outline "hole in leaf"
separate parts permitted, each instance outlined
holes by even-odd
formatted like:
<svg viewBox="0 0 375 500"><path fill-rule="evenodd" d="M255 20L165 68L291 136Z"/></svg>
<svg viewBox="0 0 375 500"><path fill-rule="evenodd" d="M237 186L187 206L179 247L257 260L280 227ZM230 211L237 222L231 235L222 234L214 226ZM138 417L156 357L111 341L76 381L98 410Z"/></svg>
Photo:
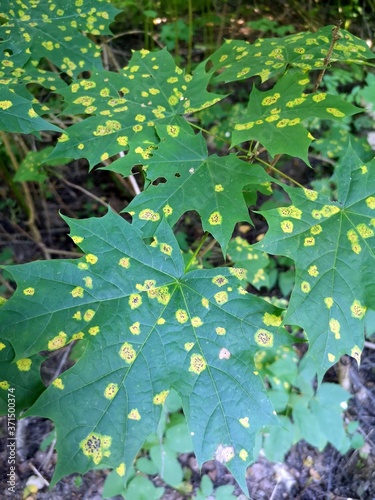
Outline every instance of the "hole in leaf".
<svg viewBox="0 0 375 500"><path fill-rule="evenodd" d="M178 173L173 174L175 175L175 177L179 178L182 176Z"/></svg>
<svg viewBox="0 0 375 500"><path fill-rule="evenodd" d="M157 186L159 184L163 184L167 182L167 179L163 177L160 177L156 179L152 182L152 185Z"/></svg>

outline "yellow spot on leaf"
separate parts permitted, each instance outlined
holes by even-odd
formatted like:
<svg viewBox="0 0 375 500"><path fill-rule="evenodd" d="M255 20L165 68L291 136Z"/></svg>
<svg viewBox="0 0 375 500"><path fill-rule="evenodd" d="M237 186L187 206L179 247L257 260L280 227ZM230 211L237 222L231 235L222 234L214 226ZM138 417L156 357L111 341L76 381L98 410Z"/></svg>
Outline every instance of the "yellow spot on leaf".
<svg viewBox="0 0 375 500"><path fill-rule="evenodd" d="M118 265L120 265L122 267L127 269L130 268L130 259L124 257L119 260Z"/></svg>
<svg viewBox="0 0 375 500"><path fill-rule="evenodd" d="M115 469L117 473L120 477L123 477L125 475L126 469L125 463L122 463Z"/></svg>
<svg viewBox="0 0 375 500"><path fill-rule="evenodd" d="M84 239L83 237L77 236L72 236L71 238L75 244L77 244L81 243Z"/></svg>
<svg viewBox="0 0 375 500"><path fill-rule="evenodd" d="M72 335L72 340L78 340L84 338L84 334L83 332L79 332Z"/></svg>
<svg viewBox="0 0 375 500"><path fill-rule="evenodd" d="M114 383L109 383L106 387L104 391L104 395L106 399L112 400L116 395L119 389L118 384Z"/></svg>
<svg viewBox="0 0 375 500"><path fill-rule="evenodd" d="M361 236L362 238L366 239L371 237L374 236L374 231L365 224L363 223L356 225L356 228L358 232Z"/></svg>
<svg viewBox="0 0 375 500"><path fill-rule="evenodd" d="M125 360L125 362L129 364L133 363L136 357L136 352L130 343L126 342L120 347L119 354L121 358Z"/></svg>
<svg viewBox="0 0 375 500"><path fill-rule="evenodd" d="M218 286L219 287L223 286L228 283L227 277L226 279L223 275L218 275L213 278L212 279L212 283Z"/></svg>
<svg viewBox="0 0 375 500"><path fill-rule="evenodd" d="M268 313L266 312L263 316L262 320L265 325L268 326L280 326L282 322L282 320L281 316L276 316L278 315Z"/></svg>
<svg viewBox="0 0 375 500"><path fill-rule="evenodd" d="M351 309L352 317L359 319L362 319L366 313L367 307L362 305L361 304L358 300L354 300L350 308Z"/></svg>
<svg viewBox="0 0 375 500"><path fill-rule="evenodd" d="M226 333L226 329L222 327L217 327L215 330L218 336L219 335L225 335Z"/></svg>
<svg viewBox="0 0 375 500"><path fill-rule="evenodd" d="M145 209L141 211L138 216L140 220L146 220L154 222L159 220L160 219L160 215L157 213L150 209Z"/></svg>
<svg viewBox="0 0 375 500"><path fill-rule="evenodd" d="M188 342L184 344L184 349L189 352L193 347L195 345L194 342Z"/></svg>
<svg viewBox="0 0 375 500"><path fill-rule="evenodd" d="M325 299L324 297L324 302L329 310L330 308L331 310L331 306L332 307L334 302L332 297L326 297Z"/></svg>
<svg viewBox="0 0 375 500"><path fill-rule="evenodd" d="M129 412L128 417L128 419L140 421L138 420L141 420L141 416L138 410L139 409L133 409Z"/></svg>
<svg viewBox="0 0 375 500"><path fill-rule="evenodd" d="M356 360L359 367L361 360L361 350L356 344L351 350L351 356Z"/></svg>
<svg viewBox="0 0 375 500"><path fill-rule="evenodd" d="M88 276L86 277L84 277L83 280L85 282L85 286L90 289L94 288L93 287L93 285L92 278Z"/></svg>
<svg viewBox="0 0 375 500"><path fill-rule="evenodd" d="M281 222L281 228L284 233L292 233L293 231L294 226L292 221L288 220L285 220Z"/></svg>
<svg viewBox="0 0 375 500"><path fill-rule="evenodd" d="M332 363L334 362L336 358L335 357L333 354L329 353L328 354L328 360Z"/></svg>
<svg viewBox="0 0 375 500"><path fill-rule="evenodd" d="M316 265L311 265L313 266L310 266L308 270L308 274L313 277L317 277L319 274L319 273L318 269Z"/></svg>
<svg viewBox="0 0 375 500"><path fill-rule="evenodd" d="M140 326L140 322L134 322L129 328L130 332L134 335L139 335L141 333Z"/></svg>
<svg viewBox="0 0 375 500"><path fill-rule="evenodd" d="M341 338L340 331L341 326L338 320L331 318L329 322L329 327L331 332L334 333L335 337L337 340Z"/></svg>
<svg viewBox="0 0 375 500"><path fill-rule="evenodd" d="M305 293L309 293L311 290L311 285L306 281L302 281L300 287L302 292Z"/></svg>
<svg viewBox="0 0 375 500"><path fill-rule="evenodd" d="M245 449L241 449L239 453L239 458L240 456L241 460L246 461L248 457L248 453Z"/></svg>
<svg viewBox="0 0 375 500"><path fill-rule="evenodd" d="M219 292L214 295L215 300L218 305L222 305L226 303L228 300L228 296L227 292L221 291L223 292Z"/></svg>
<svg viewBox="0 0 375 500"><path fill-rule="evenodd" d="M173 248L169 245L165 243L161 243L159 244L160 250L161 252L169 256L173 255L172 254Z"/></svg>
<svg viewBox="0 0 375 500"><path fill-rule="evenodd" d="M7 390L9 389L10 385L8 381L4 380L2 381L0 381L0 389Z"/></svg>
<svg viewBox="0 0 375 500"><path fill-rule="evenodd" d="M220 444L217 448L214 455L215 459L221 463L225 464L226 463L233 459L235 455L234 448L231 446L224 446Z"/></svg>
<svg viewBox="0 0 375 500"><path fill-rule="evenodd" d="M13 107L13 103L9 100L2 100L4 101L0 101L0 109L4 110L9 109L12 105Z"/></svg>
<svg viewBox="0 0 375 500"><path fill-rule="evenodd" d="M312 201L315 201L317 199L318 195L318 193L316 191L304 188L304 193L306 197L307 198Z"/></svg>
<svg viewBox="0 0 375 500"><path fill-rule="evenodd" d="M180 309L176 311L175 316L178 322L182 324L186 323L188 320L188 315L186 311L182 309Z"/></svg>
<svg viewBox="0 0 375 500"><path fill-rule="evenodd" d="M216 192L220 192L224 191L224 187L220 184L216 184L214 188Z"/></svg>
<svg viewBox="0 0 375 500"><path fill-rule="evenodd" d="M170 216L171 215L173 211L172 206L171 208L168 204L163 207L163 212L166 217Z"/></svg>
<svg viewBox="0 0 375 500"><path fill-rule="evenodd" d="M212 213L208 219L209 224L212 225L220 225L222 222L222 217L220 213L221 212L216 211Z"/></svg>
<svg viewBox="0 0 375 500"><path fill-rule="evenodd" d="M98 257L92 254L87 254L85 257L86 261L90 264L94 265L98 261Z"/></svg>
<svg viewBox="0 0 375 500"><path fill-rule="evenodd" d="M3 342L0 342L0 351L4 349L6 346Z"/></svg>
<svg viewBox="0 0 375 500"><path fill-rule="evenodd" d="M327 94L325 93L318 93L320 94L315 94L312 96L312 100L316 102L320 102L324 100L325 100Z"/></svg>
<svg viewBox="0 0 375 500"><path fill-rule="evenodd" d="M367 166L364 165L360 167L362 175L366 174L368 171Z"/></svg>
<svg viewBox="0 0 375 500"><path fill-rule="evenodd" d="M336 206L332 205L324 205L320 211L320 212L324 217L328 218L337 213L340 212L340 208Z"/></svg>
<svg viewBox="0 0 375 500"><path fill-rule="evenodd" d="M153 403L156 405L159 405L164 404L167 397L169 393L169 390L165 390L155 395L153 399Z"/></svg>
<svg viewBox="0 0 375 500"><path fill-rule="evenodd" d="M259 346L268 348L273 346L274 336L272 333L264 329L258 329L254 336L255 341Z"/></svg>
<svg viewBox="0 0 375 500"><path fill-rule="evenodd" d="M142 302L142 298L140 294L131 294L129 298L129 307L130 305L131 309L135 309L141 306Z"/></svg>
<svg viewBox="0 0 375 500"><path fill-rule="evenodd" d="M62 331L56 336L48 342L48 349L50 350L54 350L58 349L62 347L66 344L67 338L67 336L65 332Z"/></svg>
<svg viewBox="0 0 375 500"><path fill-rule="evenodd" d="M75 298L80 297L78 298L83 298L84 290L82 287L78 286L77 286L70 292L73 297Z"/></svg>
<svg viewBox="0 0 375 500"><path fill-rule="evenodd" d="M92 326L94 327L90 327L88 331L90 335L95 336L100 332L100 327L98 326Z"/></svg>
<svg viewBox="0 0 375 500"><path fill-rule="evenodd" d="M369 196L371 197L366 198L366 200L365 200L368 207L373 210L375 209L375 197L373 196Z"/></svg>
<svg viewBox="0 0 375 500"><path fill-rule="evenodd" d="M240 418L239 421L242 426L246 428L249 428L250 427L249 418L247 415L246 417Z"/></svg>
<svg viewBox="0 0 375 500"><path fill-rule="evenodd" d="M111 437L92 432L85 439L80 442L80 447L82 450L84 455L90 457L93 461L95 465L98 465L102 460L104 456L109 456L110 454L109 449L111 445L112 441Z"/></svg>
<svg viewBox="0 0 375 500"><path fill-rule="evenodd" d="M58 389L63 390L65 387L63 383L61 378L56 378L52 383L52 385Z"/></svg>
<svg viewBox="0 0 375 500"><path fill-rule="evenodd" d="M24 295L30 296L34 295L35 291L35 289L31 287L29 287L23 290Z"/></svg>
<svg viewBox="0 0 375 500"><path fill-rule="evenodd" d="M203 297L201 301L203 308L204 306L207 310L209 307L209 300L207 298Z"/></svg>
<svg viewBox="0 0 375 500"><path fill-rule="evenodd" d="M158 326L159 325L161 325L165 324L166 320L163 318L159 318L157 321Z"/></svg>
<svg viewBox="0 0 375 500"><path fill-rule="evenodd" d="M292 205L288 207L281 207L277 209L277 210L282 217L291 217L297 219L301 219L302 213L302 211L293 205Z"/></svg>
<svg viewBox="0 0 375 500"><path fill-rule="evenodd" d="M304 246L314 246L315 244L315 238L311 236L312 237L306 237L304 240Z"/></svg>
<svg viewBox="0 0 375 500"><path fill-rule="evenodd" d="M24 358L17 361L16 360L16 364L19 370L22 371L29 371L31 367L32 363L32 360L28 358Z"/></svg>
<svg viewBox="0 0 375 500"><path fill-rule="evenodd" d="M87 270L89 268L88 264L83 262L79 262L77 265L79 269L83 270Z"/></svg>
<svg viewBox="0 0 375 500"><path fill-rule="evenodd" d="M189 371L193 372L199 375L201 373L206 369L207 364L205 360L202 355L196 354L192 354L190 361L190 364Z"/></svg>
<svg viewBox="0 0 375 500"><path fill-rule="evenodd" d="M198 327L202 326L203 324L202 320L198 317L196 316L191 319L191 322L192 326L197 328Z"/></svg>
<svg viewBox="0 0 375 500"><path fill-rule="evenodd" d="M336 108L328 107L330 108L326 108L326 111L336 117L337 117L341 118L345 116L345 113L342 112Z"/></svg>
<svg viewBox="0 0 375 500"><path fill-rule="evenodd" d="M311 234L316 235L320 234L322 231L322 226L318 224L319 225L315 225L310 228L310 230Z"/></svg>

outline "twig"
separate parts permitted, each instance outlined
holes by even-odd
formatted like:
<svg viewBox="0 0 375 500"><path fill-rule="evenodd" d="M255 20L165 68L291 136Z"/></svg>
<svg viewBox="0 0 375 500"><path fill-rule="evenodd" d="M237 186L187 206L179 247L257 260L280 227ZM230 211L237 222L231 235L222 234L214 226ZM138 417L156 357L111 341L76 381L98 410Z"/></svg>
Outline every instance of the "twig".
<svg viewBox="0 0 375 500"><path fill-rule="evenodd" d="M102 205L106 207L108 207L108 203L104 202L102 199L91 193L84 188L68 181L62 177L59 177L59 181L60 180L67 185L73 188L82 192Z"/></svg>
<svg viewBox="0 0 375 500"><path fill-rule="evenodd" d="M329 65L333 50L336 43L340 38L340 33L339 33L342 22L338 21L332 33L332 38L331 43L326 56L324 59L324 66L318 76L315 84L313 89L313 93L316 92L322 80L328 66Z"/></svg>
<svg viewBox="0 0 375 500"><path fill-rule="evenodd" d="M45 486L49 487L50 483L44 478L32 463L33 462L29 462L28 464L31 469L34 473L35 474L40 478L45 485Z"/></svg>
<svg viewBox="0 0 375 500"><path fill-rule="evenodd" d="M365 341L364 343L364 347L368 348L369 349L375 350L375 343L369 342L371 341Z"/></svg>

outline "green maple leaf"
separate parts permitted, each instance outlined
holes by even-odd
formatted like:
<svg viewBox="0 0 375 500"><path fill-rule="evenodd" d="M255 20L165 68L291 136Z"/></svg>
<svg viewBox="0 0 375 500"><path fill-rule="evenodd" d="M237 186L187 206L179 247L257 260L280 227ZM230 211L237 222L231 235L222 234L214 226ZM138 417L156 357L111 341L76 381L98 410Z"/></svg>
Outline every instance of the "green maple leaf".
<svg viewBox="0 0 375 500"><path fill-rule="evenodd" d="M83 123L78 123L68 128L62 136L50 158L87 158L91 167L123 151L127 151L126 156L111 164L110 169L128 176L134 164L145 164L159 141L154 126L162 124L169 125L171 138L190 129L183 115L212 105L223 97L205 91L210 76L199 72L196 76L185 75L183 70L176 66L171 55L165 50L150 53L147 49L133 53L128 66L117 73L106 71L94 72L90 79L74 81L67 89L60 90L67 104L64 114L92 115L85 119Z"/></svg>
<svg viewBox="0 0 375 500"><path fill-rule="evenodd" d="M242 221L251 222L242 192L244 186L252 183L253 193L257 189L256 185L269 183L270 178L259 165L251 165L239 159L233 154L226 156L208 155L206 142L201 134L193 135L184 135L181 139L177 136L173 139L168 135L169 127L164 128L158 126L157 131L162 140L158 148L147 162L146 176L150 183L146 190L133 199L126 209L133 217L134 224L142 228L145 236L151 236L165 214L170 224L174 224L188 210L197 210L201 217L203 229L210 232L219 243L225 253L236 223ZM164 178L166 182L154 186L153 182L159 178Z"/></svg>
<svg viewBox="0 0 375 500"><path fill-rule="evenodd" d="M262 143L272 156L279 154L286 154L301 158L308 164L308 148L313 138L303 124L304 119L312 116L323 119L334 120L341 120L345 117L358 113L363 110L344 101L341 97L329 95L323 92L306 95L303 91L309 82L309 78L299 72L291 71L278 80L272 90L262 92L255 88L251 91L247 110L245 116L234 127L232 138L232 146L251 139L255 139Z"/></svg>
<svg viewBox="0 0 375 500"><path fill-rule="evenodd" d="M145 245L138 230L112 212L108 212L102 219L68 220L72 239L85 251L85 256L77 260L47 261L7 267L17 281L17 291L0 311L1 336L10 339L16 353L16 359L27 357L42 350L55 350L73 340L85 342L85 350L77 364L57 378L26 414L52 418L57 430L57 450L60 457L53 482L72 472L84 472L93 467L112 467L126 480L134 458L148 435L156 431L162 405L172 387L181 397L199 464L213 457L227 465L241 485L245 489L245 470L250 461L256 433L263 426L277 422L259 375L254 370L254 355L258 350L291 343L293 338L281 327L280 310L257 297L247 294L239 285L243 270L226 268L192 271L184 276L182 256L169 226L164 222L158 230L157 238L151 246Z"/></svg>
<svg viewBox="0 0 375 500"><path fill-rule="evenodd" d="M260 76L263 82L283 72L288 65L298 68L306 72L324 68L324 60L330 47L332 38L332 26L327 26L314 33L304 32L280 38L257 39L254 43L238 40L228 40L208 58L211 64L210 72L213 76L213 82L226 82L237 81L256 76ZM329 62L355 62L361 64L364 60L374 58L373 54L365 42L345 30L340 30L341 37L335 45ZM202 66L206 66L207 61L203 61Z"/></svg>
<svg viewBox="0 0 375 500"><path fill-rule="evenodd" d="M8 393L14 395L16 415L18 418L21 412L31 406L36 400L45 388L40 377L40 366L44 359L37 354L29 357L19 359L14 361L15 354L11 345L8 341L0 339L0 414L4 415L8 414Z"/></svg>
<svg viewBox="0 0 375 500"><path fill-rule="evenodd" d="M375 231L375 160L365 165L349 145L347 153L337 167L336 177L338 185L338 202L333 202L327 197L310 190L283 186L293 202L291 206L263 212L269 225L269 231L257 247L270 253L284 255L296 260L296 281L284 323L299 325L306 331L309 339L309 356L315 363L319 378L323 376L327 369L339 360L341 354L350 354L359 362L364 339L364 317L367 308L375 309L375 255L374 251Z"/></svg>

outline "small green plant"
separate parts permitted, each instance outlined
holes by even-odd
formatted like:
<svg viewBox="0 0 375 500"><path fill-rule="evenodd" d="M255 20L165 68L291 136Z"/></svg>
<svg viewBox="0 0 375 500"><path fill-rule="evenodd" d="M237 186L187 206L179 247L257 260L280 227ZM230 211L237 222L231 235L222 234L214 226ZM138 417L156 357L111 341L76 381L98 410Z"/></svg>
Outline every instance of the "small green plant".
<svg viewBox="0 0 375 500"><path fill-rule="evenodd" d="M0 125L3 131L36 135L48 131L59 139L44 163L86 158L91 170L96 166L128 177L136 165L144 176L145 188L124 210L133 217L131 224L110 209L103 217L80 220L64 217L72 239L84 254L80 259L43 261L4 267L18 284L14 296L0 308L1 342L0 386L4 412L8 389L16 388L18 416L39 415L55 421L58 459L52 485L67 474L105 467L113 469L112 478L121 488L150 489L150 498L161 494L144 476L134 473L133 463L151 430L156 435L164 405L173 389L179 396L199 465L212 458L226 465L246 492L245 470L256 457L257 433L281 425L257 365L257 352L288 348L298 341L284 326L293 325L304 331L310 346L305 358L321 383L324 373L346 353L359 362L364 340L364 318L367 310L375 308L374 262L375 164L358 156L349 141L335 168L336 200L297 182L276 166L281 155L289 155L310 165L309 147L313 140L308 118L339 122L363 110L343 98L318 89L327 67L337 62L363 65L373 55L364 42L338 27L324 27L315 33L305 32L280 38L260 39L253 43L229 39L190 74L177 66L168 51L134 51L126 67L116 72L103 69L97 37L110 33L108 26L118 11L105 1L26 2L24 10L7 3L1 14L2 53L0 91ZM234 259L232 235L237 222L251 223L248 205L255 206L260 192L270 193L282 189L288 201L262 212L269 226L266 236L245 251L265 264L268 254L287 257L295 269L295 283L286 311L245 290L246 279L256 287L261 268L232 266L191 270L210 233L226 257ZM218 106L228 93L227 83L242 83L255 76L260 84L249 91L247 108L237 109L226 152L211 155L202 127L191 118L206 108ZM84 346L76 365L57 377L47 389L40 381L41 352L57 350L73 341ZM183 258L172 227L190 209L200 214L204 234L189 260ZM293 415L314 413L325 393L323 384L315 395L293 403ZM59 117L70 116L63 130L49 107L50 91L64 98ZM160 473L160 440L149 447L152 462ZM42 105L37 99L40 86L47 93ZM206 479L197 498L212 488ZM163 447L175 426L166 430ZM176 450L171 448L170 461L175 463Z"/></svg>

